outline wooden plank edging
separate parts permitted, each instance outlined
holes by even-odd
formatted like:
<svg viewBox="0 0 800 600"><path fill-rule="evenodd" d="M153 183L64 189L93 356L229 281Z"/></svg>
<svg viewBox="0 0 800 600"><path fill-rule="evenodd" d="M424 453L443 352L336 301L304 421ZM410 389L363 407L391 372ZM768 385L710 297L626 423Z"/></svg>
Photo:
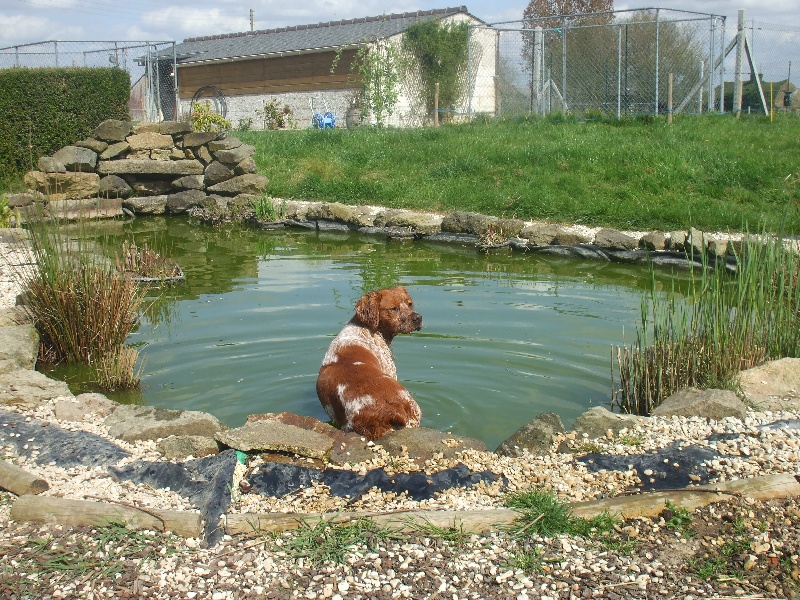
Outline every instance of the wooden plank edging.
<svg viewBox="0 0 800 600"><path fill-rule="evenodd" d="M47 481L34 475L27 471L5 460L0 460L0 487L18 496L33 494L39 494L49 489L49 485Z"/></svg>
<svg viewBox="0 0 800 600"><path fill-rule="evenodd" d="M53 523L69 526L103 526L115 521L133 529L147 529L159 531L170 531L184 537L201 537L203 530L202 515L198 512L151 509L142 509L117 503L70 499L54 497L25 495L18 498L12 506L10 516L11 520Z"/></svg>
<svg viewBox="0 0 800 600"><path fill-rule="evenodd" d="M472 510L432 510L400 511L389 513L366 512L326 513L236 513L226 515L223 519L225 533L232 535L256 535L266 532L279 532L297 529L305 522L310 524L322 520L340 523L365 517L379 525L391 527L403 532L413 532L421 526L452 527L470 533L482 533L499 530L510 525L518 517L518 511L506 508ZM575 516L590 518L606 511L624 517L655 516L664 509L666 499L679 506L691 510L738 495L760 500L777 499L795 495L800 496L800 484L793 474L777 474L706 485L684 490L650 492L570 504Z"/></svg>

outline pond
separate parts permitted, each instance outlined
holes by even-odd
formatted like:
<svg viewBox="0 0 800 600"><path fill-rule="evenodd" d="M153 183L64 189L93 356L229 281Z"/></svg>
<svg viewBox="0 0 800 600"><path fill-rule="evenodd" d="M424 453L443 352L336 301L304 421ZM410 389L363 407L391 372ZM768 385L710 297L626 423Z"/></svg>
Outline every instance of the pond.
<svg viewBox="0 0 800 600"><path fill-rule="evenodd" d="M500 251L483 255L472 247L421 241L398 241L354 233L330 233L299 229L271 231L235 226L213 228L178 218L142 218L125 223L107 223L97 226L111 247L119 247L123 239L132 239L176 260L185 270L186 281L168 288L146 309L139 327L129 340L146 355L140 391L108 395L116 399L175 409L208 411L233 428L243 424L248 414L286 411L328 420L315 395L315 379L328 344L351 317L356 300L366 291L397 284L406 285L424 319L422 331L395 339L393 345L399 378L421 405L423 426L482 439L491 450L542 411L557 412L567 427L590 406L610 406L612 347L633 342L640 319L642 293L650 286L650 273L644 268L597 261L583 261ZM59 366L54 372L78 392L92 389L79 370Z"/></svg>

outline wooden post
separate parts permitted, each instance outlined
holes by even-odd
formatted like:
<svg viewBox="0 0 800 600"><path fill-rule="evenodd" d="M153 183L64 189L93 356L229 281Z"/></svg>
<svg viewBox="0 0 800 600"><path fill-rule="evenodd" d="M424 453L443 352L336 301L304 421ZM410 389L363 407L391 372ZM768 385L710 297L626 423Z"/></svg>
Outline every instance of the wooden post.
<svg viewBox="0 0 800 600"><path fill-rule="evenodd" d="M437 81L435 84L434 107L434 126L437 127L439 126L439 84Z"/></svg>
<svg viewBox="0 0 800 600"><path fill-rule="evenodd" d="M673 74L674 73L670 72L668 78L668 90L667 123L671 124L673 120Z"/></svg>
<svg viewBox="0 0 800 600"><path fill-rule="evenodd" d="M743 8L738 11L738 27L736 39L735 75L734 79L733 100L733 106L732 108L734 115L737 119L741 117L743 82L743 66L745 51L745 41L746 37L745 30L745 16L746 12Z"/></svg>
<svg viewBox="0 0 800 600"><path fill-rule="evenodd" d="M39 494L49 489L48 482L4 460L0 460L0 487L18 496L30 494Z"/></svg>

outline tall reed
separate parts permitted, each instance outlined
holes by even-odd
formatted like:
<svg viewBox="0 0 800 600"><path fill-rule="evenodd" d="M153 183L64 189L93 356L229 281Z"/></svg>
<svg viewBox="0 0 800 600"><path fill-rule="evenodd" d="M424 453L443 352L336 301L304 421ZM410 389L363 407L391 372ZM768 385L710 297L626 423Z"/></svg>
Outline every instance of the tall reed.
<svg viewBox="0 0 800 600"><path fill-rule="evenodd" d="M24 290L25 308L40 334L42 345L40 359L50 362L79 362L96 365L103 357L117 354L137 323L138 315L146 290L116 270L112 262L103 257L79 228L77 236L71 238L66 232L70 230L52 222L38 221L30 227L31 262L27 268L20 268L16 274Z"/></svg>
<svg viewBox="0 0 800 600"><path fill-rule="evenodd" d="M652 266L650 291L642 300L641 326L632 345L616 347L616 379L612 371L612 403L625 412L647 415L668 396L685 387L736 389L739 371L761 364L767 360L800 355L800 286L798 282L798 256L796 247L790 247L780 238L747 236L737 256L737 272L732 276L722 268L713 268L707 253L702 256L702 267L692 271L688 292L684 297L674 287L662 297L657 291Z"/></svg>

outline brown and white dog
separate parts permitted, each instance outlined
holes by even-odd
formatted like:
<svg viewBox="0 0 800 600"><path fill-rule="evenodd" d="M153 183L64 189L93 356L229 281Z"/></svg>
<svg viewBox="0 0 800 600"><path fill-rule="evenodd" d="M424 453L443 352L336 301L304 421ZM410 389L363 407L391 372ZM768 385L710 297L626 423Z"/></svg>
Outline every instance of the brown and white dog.
<svg viewBox="0 0 800 600"><path fill-rule="evenodd" d="M316 385L319 399L326 412L343 431L354 431L372 440L377 439L394 429L419 426L422 411L409 392L397 380L397 375L390 344L395 335L420 330L422 326L422 316L413 310L413 301L405 288L399 286L371 292L363 296L357 303L354 316L333 341L324 357Z"/></svg>

